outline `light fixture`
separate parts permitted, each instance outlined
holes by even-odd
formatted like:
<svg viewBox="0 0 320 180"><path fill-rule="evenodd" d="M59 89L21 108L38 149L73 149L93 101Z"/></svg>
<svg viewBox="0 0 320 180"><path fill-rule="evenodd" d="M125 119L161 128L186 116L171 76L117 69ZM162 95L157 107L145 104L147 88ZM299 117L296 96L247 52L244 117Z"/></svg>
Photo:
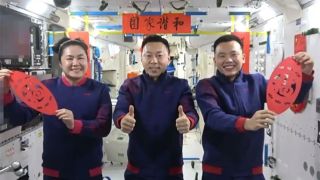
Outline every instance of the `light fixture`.
<svg viewBox="0 0 320 180"><path fill-rule="evenodd" d="M179 0L177 1L170 1L170 5L176 10L184 10L186 7L188 3L188 1L183 0Z"/></svg>
<svg viewBox="0 0 320 180"><path fill-rule="evenodd" d="M138 3L144 3L144 7L142 8L141 8L137 5L138 1L137 3L133 1L131 1L132 7L136 9L136 10L140 13L146 12L145 11L147 7L150 3L149 1L141 1Z"/></svg>
<svg viewBox="0 0 320 180"><path fill-rule="evenodd" d="M105 0L101 0L101 4L99 8L100 12L101 11L105 10L108 5L108 4Z"/></svg>
<svg viewBox="0 0 320 180"><path fill-rule="evenodd" d="M54 3L56 7L64 8L68 7L71 3L71 0L54 0Z"/></svg>

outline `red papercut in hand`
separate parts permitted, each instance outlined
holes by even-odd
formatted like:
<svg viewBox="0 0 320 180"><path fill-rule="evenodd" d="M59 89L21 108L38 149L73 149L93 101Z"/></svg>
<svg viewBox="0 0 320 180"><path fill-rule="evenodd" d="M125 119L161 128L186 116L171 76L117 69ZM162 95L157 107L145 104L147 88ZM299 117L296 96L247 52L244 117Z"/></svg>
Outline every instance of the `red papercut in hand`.
<svg viewBox="0 0 320 180"><path fill-rule="evenodd" d="M54 97L51 93L46 86L45 86L36 78L32 76L30 76L22 72L17 71L13 71L13 73L11 74L9 82L12 89L17 97L18 97L26 104L30 107L44 114L51 115L55 115L55 111L57 110L57 105L56 101Z"/></svg>
<svg viewBox="0 0 320 180"><path fill-rule="evenodd" d="M291 104L295 101L301 88L302 80L302 73L300 65L294 60L290 56L280 63L272 73L267 86L267 101L268 109L278 114L282 113L289 108Z"/></svg>

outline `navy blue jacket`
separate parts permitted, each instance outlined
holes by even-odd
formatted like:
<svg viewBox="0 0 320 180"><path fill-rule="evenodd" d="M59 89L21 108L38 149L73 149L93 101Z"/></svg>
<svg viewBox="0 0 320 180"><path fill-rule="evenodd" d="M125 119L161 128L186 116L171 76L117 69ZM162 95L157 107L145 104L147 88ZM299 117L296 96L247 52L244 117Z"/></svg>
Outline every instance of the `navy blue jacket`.
<svg viewBox="0 0 320 180"><path fill-rule="evenodd" d="M182 105L185 113L190 120L193 128L198 123L198 115L195 109L191 91L186 80L176 78L165 73L160 76L157 81L153 81L147 74L143 73L143 75L130 79L126 79L120 89L118 99L113 118L117 127L119 128L119 121L128 113L129 105L133 105L136 124L133 131L129 134L128 161L127 171L144 177L154 177L154 179L171 175L182 174L182 152L183 136L176 130L176 120L178 117L178 106Z"/></svg>
<svg viewBox="0 0 320 180"><path fill-rule="evenodd" d="M58 109L65 108L73 112L75 120L75 126L73 130L69 130L61 120L54 116L43 115L43 130L44 134L43 151L43 171L46 176L57 177L68 179L90 179L90 177L101 176L102 156L102 137L107 136L110 131L112 119L112 107L108 87L105 85L91 79L84 78L77 86L71 86L63 77L42 81L48 88L56 99L58 105ZM19 125L31 120L39 113L28 108L25 104L19 103L13 98L6 99L5 115L9 117L12 124Z"/></svg>

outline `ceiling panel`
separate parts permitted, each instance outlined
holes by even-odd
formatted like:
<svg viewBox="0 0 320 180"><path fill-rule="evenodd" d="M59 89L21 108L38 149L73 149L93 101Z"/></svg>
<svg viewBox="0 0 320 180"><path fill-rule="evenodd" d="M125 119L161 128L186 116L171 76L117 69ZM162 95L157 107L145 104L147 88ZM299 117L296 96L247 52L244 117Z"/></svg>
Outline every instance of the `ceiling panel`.
<svg viewBox="0 0 320 180"><path fill-rule="evenodd" d="M186 10L196 10L194 9L201 10L205 10L209 8L213 8L217 7L216 4L216 0L190 0L186 1L180 0L133 0L137 5L142 10L147 3L146 11L172 11L176 10L170 5L172 4L176 7L182 7L187 1ZM97 11L101 3L101 0L73 0L70 7L70 11ZM108 4L107 11L136 11L132 6L131 1L127 0L105 0ZM242 7L251 0L223 0L221 8L232 7Z"/></svg>

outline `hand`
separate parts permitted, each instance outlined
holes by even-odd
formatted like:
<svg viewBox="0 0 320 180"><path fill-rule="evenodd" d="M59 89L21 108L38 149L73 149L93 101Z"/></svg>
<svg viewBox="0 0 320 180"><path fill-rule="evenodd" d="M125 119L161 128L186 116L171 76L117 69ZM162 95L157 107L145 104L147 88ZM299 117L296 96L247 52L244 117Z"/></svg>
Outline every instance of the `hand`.
<svg viewBox="0 0 320 180"><path fill-rule="evenodd" d="M314 63L311 57L305 52L298 52L300 53L296 53L293 57L300 65L301 63L301 66L302 72L308 75L311 75L313 70Z"/></svg>
<svg viewBox="0 0 320 180"><path fill-rule="evenodd" d="M176 120L176 125L177 129L181 134L189 132L190 128L190 121L184 112L183 109L182 105L179 105L178 109L179 115L179 116Z"/></svg>
<svg viewBox="0 0 320 180"><path fill-rule="evenodd" d="M135 106L131 105L129 107L129 112L122 118L120 123L121 129L123 132L128 133L128 134L132 132L135 126L136 121L134 117L134 107Z"/></svg>
<svg viewBox="0 0 320 180"><path fill-rule="evenodd" d="M254 115L249 119L246 120L244 125L244 129L247 130L254 131L258 130L262 128L268 128L269 125L273 124L273 123L275 119L275 113L271 111L267 110L258 110L260 111L256 111Z"/></svg>
<svg viewBox="0 0 320 180"><path fill-rule="evenodd" d="M73 129L74 127L74 117L73 112L67 109L60 109L56 111L56 117L57 115L58 119L61 119L68 129Z"/></svg>
<svg viewBox="0 0 320 180"><path fill-rule="evenodd" d="M12 72L13 71L11 71L7 69L0 69L0 82L4 81L2 82L4 82L3 87L4 87L3 91L5 95L6 94L9 93L10 89L10 88L9 84L8 79L10 76Z"/></svg>

